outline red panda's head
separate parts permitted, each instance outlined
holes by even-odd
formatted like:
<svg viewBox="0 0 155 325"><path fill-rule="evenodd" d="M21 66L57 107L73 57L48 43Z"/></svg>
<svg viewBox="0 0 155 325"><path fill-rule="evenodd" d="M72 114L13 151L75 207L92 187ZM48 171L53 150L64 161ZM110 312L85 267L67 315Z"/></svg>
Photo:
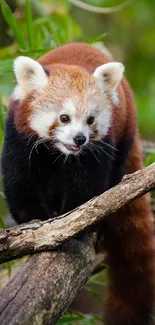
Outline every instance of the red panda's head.
<svg viewBox="0 0 155 325"><path fill-rule="evenodd" d="M53 145L65 154L76 154L78 153L93 140L100 140L107 135L111 122L111 116L113 104L118 104L117 88L122 78L124 68L121 63L113 62L99 66L92 75L81 67L58 64L50 67L49 75L44 68L36 61L27 57L18 57L14 63L14 70L17 82L17 85L13 94L13 98L19 102L17 112L15 109L15 122L17 130L28 136L35 133L40 138L46 141L52 140Z"/></svg>

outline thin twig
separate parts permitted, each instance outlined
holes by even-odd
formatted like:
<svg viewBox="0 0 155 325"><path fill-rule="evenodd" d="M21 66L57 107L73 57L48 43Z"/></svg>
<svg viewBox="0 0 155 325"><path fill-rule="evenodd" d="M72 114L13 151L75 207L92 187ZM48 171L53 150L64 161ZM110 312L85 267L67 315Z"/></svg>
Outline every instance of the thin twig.
<svg viewBox="0 0 155 325"><path fill-rule="evenodd" d="M88 4L83 2L79 0L69 0L70 3L80 8L94 13L101 14L109 14L117 12L125 8L131 4L134 0L128 0L123 3L116 6L110 7L99 7Z"/></svg>

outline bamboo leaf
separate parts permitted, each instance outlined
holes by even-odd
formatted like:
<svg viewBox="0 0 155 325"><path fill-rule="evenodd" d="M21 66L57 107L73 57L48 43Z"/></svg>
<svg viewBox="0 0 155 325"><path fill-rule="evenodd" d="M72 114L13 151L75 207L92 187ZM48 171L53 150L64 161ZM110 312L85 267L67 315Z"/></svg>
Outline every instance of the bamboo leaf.
<svg viewBox="0 0 155 325"><path fill-rule="evenodd" d="M33 20L31 7L30 2L29 0L26 0L26 9L25 7L26 20L27 32L29 45L29 49L32 50L34 49L34 31Z"/></svg>
<svg viewBox="0 0 155 325"><path fill-rule="evenodd" d="M12 31L15 39L20 47L24 49L26 49L26 46L21 33L15 18L10 8L6 2L5 0L1 0L1 6L3 15L8 24Z"/></svg>

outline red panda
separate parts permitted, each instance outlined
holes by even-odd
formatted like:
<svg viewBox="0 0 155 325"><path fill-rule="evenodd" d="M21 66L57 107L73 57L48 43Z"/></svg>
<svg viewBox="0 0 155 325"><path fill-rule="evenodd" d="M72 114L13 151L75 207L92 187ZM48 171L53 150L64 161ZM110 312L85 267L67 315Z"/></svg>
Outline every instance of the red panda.
<svg viewBox="0 0 155 325"><path fill-rule="evenodd" d="M87 44L74 43L59 47L46 54L37 61L26 57L18 57L14 63L14 69L17 85L12 96L7 121L2 156L2 170L4 190L10 211L17 222L27 222L35 218L43 220L62 214L71 210L95 196L100 194L120 182L124 174L132 173L143 167L142 155L137 132L135 107L132 93L126 80L123 76L124 67L122 63L114 62L100 51ZM103 228L105 243L104 243L108 258L109 284L105 305L104 316L106 325L151 325L154 302L154 253L155 249L153 219L150 209L149 197L145 195L126 206L118 212L111 215L104 223Z"/></svg>

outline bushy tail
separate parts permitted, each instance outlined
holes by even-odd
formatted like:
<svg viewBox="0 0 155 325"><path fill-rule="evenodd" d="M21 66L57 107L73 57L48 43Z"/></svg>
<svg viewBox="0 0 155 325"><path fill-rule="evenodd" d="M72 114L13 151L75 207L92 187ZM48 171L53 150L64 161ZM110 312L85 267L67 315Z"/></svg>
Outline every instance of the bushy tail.
<svg viewBox="0 0 155 325"><path fill-rule="evenodd" d="M105 243L108 254L109 274L109 286L105 306L105 325L146 325L155 324L153 321L153 310L155 302L155 249L154 226L154 221L151 213L149 195L147 194L131 203L120 211L110 216L107 222L107 230L105 236ZM136 144L136 148L134 147L130 155L127 172L132 172L137 169L141 168L141 157L138 161L138 144ZM137 157L133 154L136 153Z"/></svg>

